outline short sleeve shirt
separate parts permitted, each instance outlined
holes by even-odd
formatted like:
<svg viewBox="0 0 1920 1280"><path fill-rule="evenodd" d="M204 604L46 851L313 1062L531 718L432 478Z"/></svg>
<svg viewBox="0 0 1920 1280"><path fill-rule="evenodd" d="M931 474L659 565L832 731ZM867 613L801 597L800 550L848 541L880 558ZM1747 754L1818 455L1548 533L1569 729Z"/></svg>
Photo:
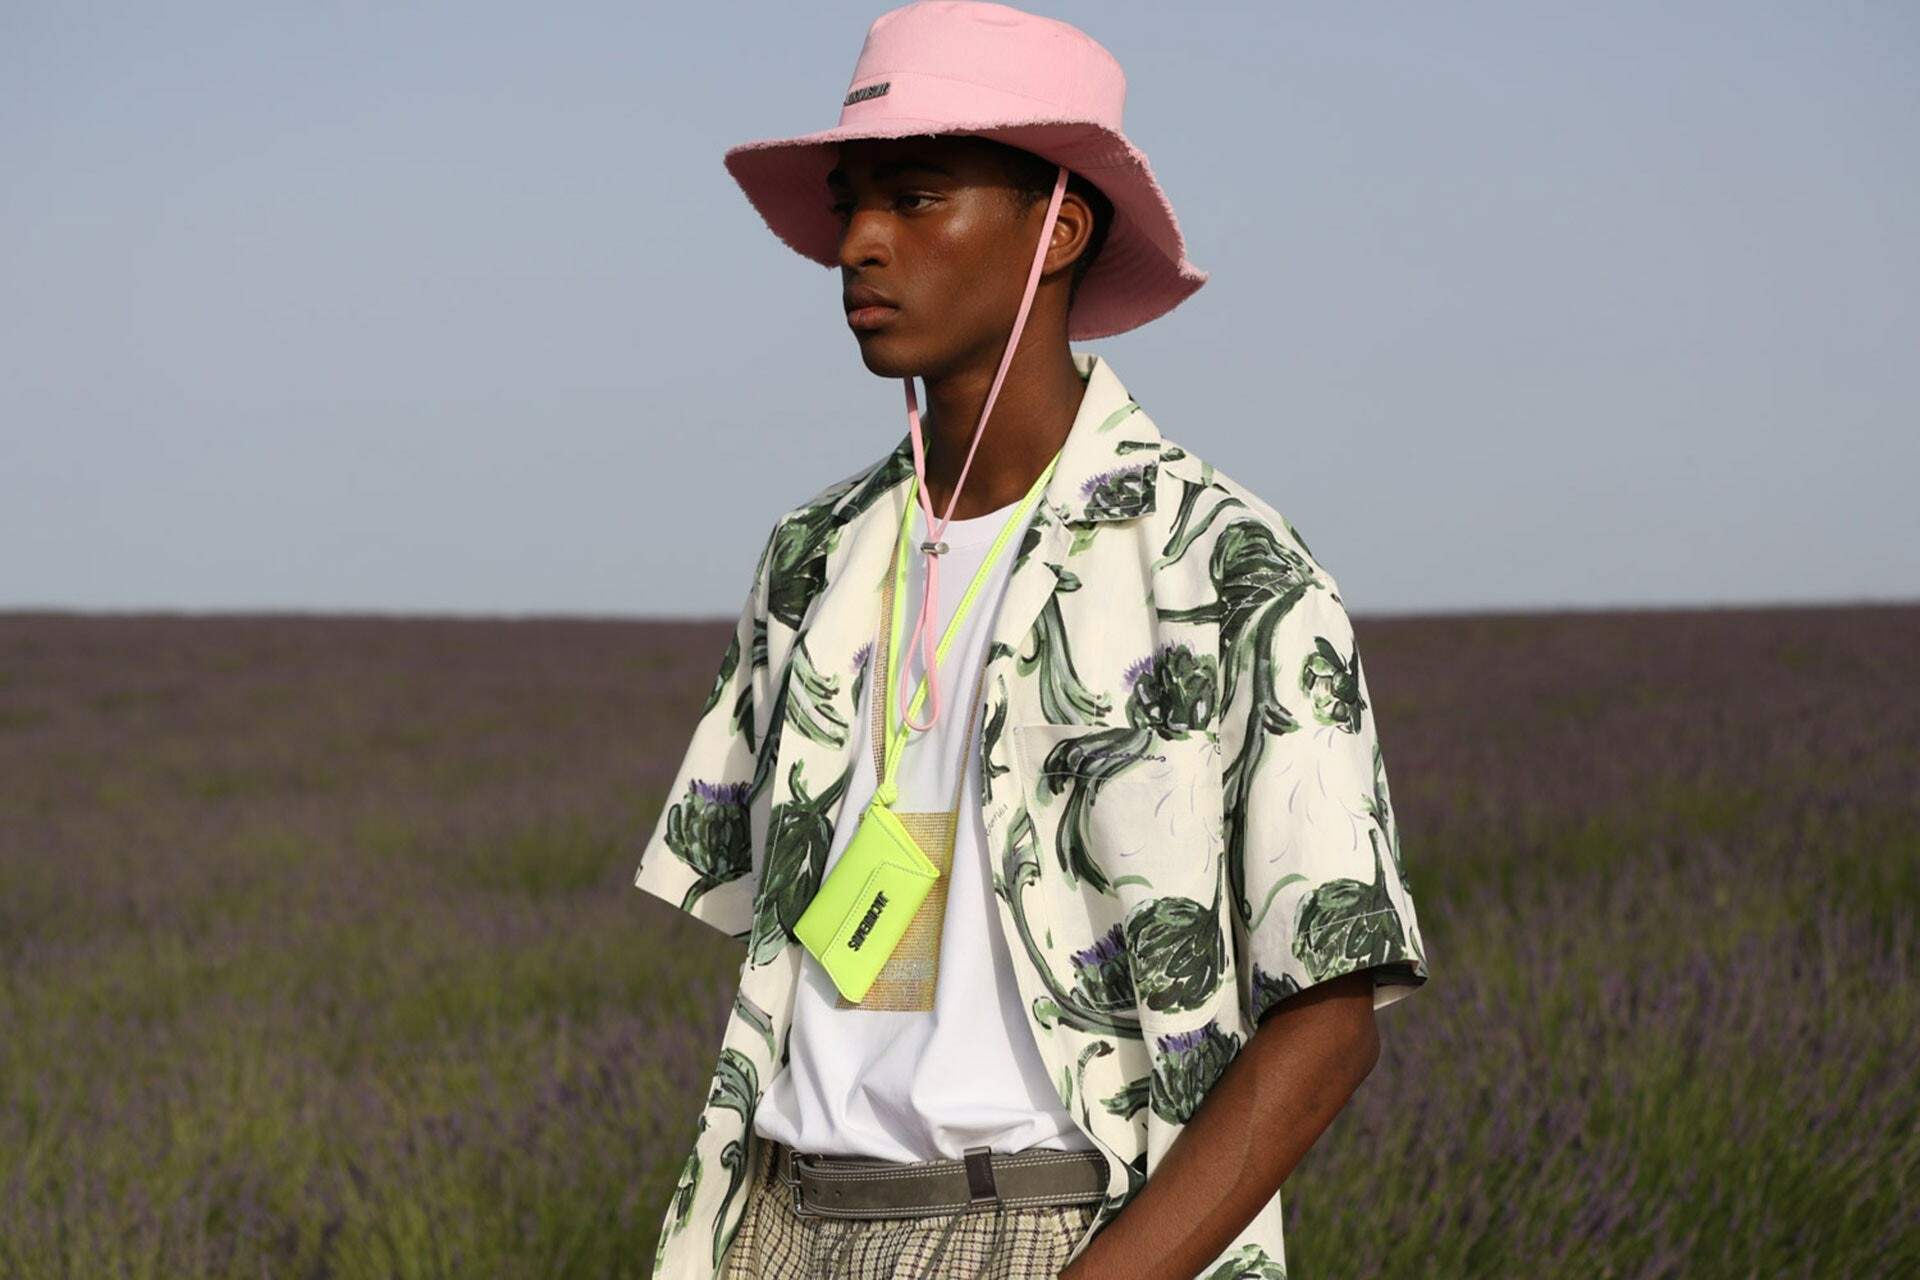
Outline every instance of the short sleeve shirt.
<svg viewBox="0 0 1920 1280"><path fill-rule="evenodd" d="M1279 511L1160 432L1102 358L1075 354L1087 388L1055 469L1016 555L987 649L978 743L981 809L999 919L1012 956L1027 1028L1061 1103L1108 1162L1108 1191L1079 1248L1129 1202L1263 1017L1286 997L1347 972L1371 971L1377 1009L1423 985L1429 973L1361 658L1337 583ZM654 1274L668 1280L714 1277L746 1203L736 1170L751 1167L753 1109L785 1059L803 948L791 930L812 896L858 759L848 728L859 698L846 672L872 634L913 462L905 439L884 458L779 519L767 541L749 597L636 876L637 885L745 944L740 979L708 1100L663 1225ZM1202 1276L1284 1276L1281 1200L1277 1192Z"/></svg>

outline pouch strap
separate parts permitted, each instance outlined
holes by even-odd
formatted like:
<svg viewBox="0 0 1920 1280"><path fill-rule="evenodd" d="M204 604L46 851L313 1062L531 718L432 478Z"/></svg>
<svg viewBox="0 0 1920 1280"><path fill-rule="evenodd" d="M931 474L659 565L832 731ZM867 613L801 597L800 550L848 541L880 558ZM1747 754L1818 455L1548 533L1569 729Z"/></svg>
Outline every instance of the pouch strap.
<svg viewBox="0 0 1920 1280"><path fill-rule="evenodd" d="M884 786L886 779L885 749L886 745L885 699L880 691L888 688L888 646L877 638L874 650L877 667L873 691L870 733L877 783ZM951 810L958 812L983 691L987 655L983 653L975 686L963 750L960 775L955 784ZM890 572L885 582L881 615L881 628L887 627L892 617L894 604L895 575ZM895 551L896 561L905 532L904 527L897 536Z"/></svg>
<svg viewBox="0 0 1920 1280"><path fill-rule="evenodd" d="M929 728L913 724L912 717L931 688L930 677L937 677L938 663L952 643L992 568L1016 532L1023 529L1058 465L1061 453L1056 452L1002 525L999 532L964 593L933 654L933 660L907 706L902 711L899 725L886 736L881 779L876 794L876 802L890 806L898 795L892 780L909 728ZM914 492L919 483L917 476L909 482L892 573L903 582L905 573L905 533L912 519ZM899 621L890 602L884 611L887 625L887 643L890 654L899 641ZM883 697L887 721L892 722L894 691L892 678L881 681L879 692ZM938 600L923 600L922 623L931 616ZM929 575L925 590L936 591L937 575ZM890 658L885 667L893 667Z"/></svg>

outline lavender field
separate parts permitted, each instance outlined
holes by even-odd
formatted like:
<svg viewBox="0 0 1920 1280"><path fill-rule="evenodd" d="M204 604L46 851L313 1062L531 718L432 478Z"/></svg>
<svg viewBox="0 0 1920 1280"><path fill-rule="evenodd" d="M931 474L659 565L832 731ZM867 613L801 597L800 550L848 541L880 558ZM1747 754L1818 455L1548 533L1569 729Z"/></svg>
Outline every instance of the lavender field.
<svg viewBox="0 0 1920 1280"><path fill-rule="evenodd" d="M263 617L181 619L0 614L0 1277L643 1277L717 1051L740 947L630 888L631 873L727 640L724 624ZM1385 1052L1368 1082L1287 1186L1290 1275L1310 1277L1727 1277L1920 1275L1920 971L1920 606L1356 620L1434 978L1380 1017Z"/></svg>

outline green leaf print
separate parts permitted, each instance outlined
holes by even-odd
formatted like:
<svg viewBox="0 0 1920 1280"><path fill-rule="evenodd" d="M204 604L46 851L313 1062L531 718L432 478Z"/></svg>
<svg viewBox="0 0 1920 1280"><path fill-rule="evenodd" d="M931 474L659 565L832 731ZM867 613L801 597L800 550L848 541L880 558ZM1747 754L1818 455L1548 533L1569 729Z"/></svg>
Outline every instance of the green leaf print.
<svg viewBox="0 0 1920 1280"><path fill-rule="evenodd" d="M803 637L794 646L788 698L785 709L788 723L810 740L837 749L846 743L848 720L834 704L840 693L840 677L825 675L816 668Z"/></svg>
<svg viewBox="0 0 1920 1280"><path fill-rule="evenodd" d="M723 656L719 670L701 713L702 719L718 705L727 686L732 680L737 669L741 653L739 636L737 631L730 639Z"/></svg>
<svg viewBox="0 0 1920 1280"><path fill-rule="evenodd" d="M991 787L995 779L1010 772L1010 767L994 764L992 758L1005 732L1008 719L1009 702L1003 681L997 681L996 694L989 700L992 709L982 728L979 751L983 790Z"/></svg>
<svg viewBox="0 0 1920 1280"><path fill-rule="evenodd" d="M1149 462L1139 466L1116 468L1090 477L1083 483L1081 491L1088 518L1094 520L1131 518L1142 514L1152 506L1157 480L1157 462Z"/></svg>
<svg viewBox="0 0 1920 1280"><path fill-rule="evenodd" d="M787 517L773 532L763 558L763 571L767 576L768 615L797 631L812 602L825 585L825 559L832 553L844 527L913 473L912 457L904 441L884 461L861 478L828 488L806 507ZM756 653L756 664L764 665L763 653Z"/></svg>
<svg viewBox="0 0 1920 1280"><path fill-rule="evenodd" d="M1204 1277L1204 1280L1287 1280L1286 1268L1280 1263L1275 1261L1258 1245L1246 1244Z"/></svg>
<svg viewBox="0 0 1920 1280"><path fill-rule="evenodd" d="M1278 699L1273 665L1272 639L1279 622L1318 580L1304 559L1280 543L1268 526L1254 521L1237 521L1223 529L1209 559L1209 577L1218 597L1213 609L1220 627L1225 704L1232 705L1241 682L1250 680L1255 709L1271 731L1284 731L1272 716L1291 721ZM1171 620L1185 620L1182 610L1161 615Z"/></svg>
<svg viewBox="0 0 1920 1280"><path fill-rule="evenodd" d="M1032 972L1038 976L1050 995L1034 999L1034 1017L1042 1026L1067 1025L1083 1031L1141 1039L1137 1012L1130 1007L1122 1011L1108 996L1090 1000L1088 989L1068 990L1060 985L1052 963L1036 940L1026 912L1025 891L1038 883L1040 872L1031 823L1024 808L1020 808L1009 823L1002 855L1002 870L995 878L995 890L1008 904L1020 942L1030 957Z"/></svg>
<svg viewBox="0 0 1920 1280"><path fill-rule="evenodd" d="M713 1087L709 1099L710 1106L734 1111L741 1116L743 1124L750 1125L760 1097L756 1068L750 1059L735 1048L724 1049L716 1069ZM747 1173L745 1147L737 1140L730 1140L722 1149L720 1161L730 1174L730 1180L713 1219L714 1259L717 1267L729 1241L730 1233L725 1230L727 1211L744 1183Z"/></svg>
<svg viewBox="0 0 1920 1280"><path fill-rule="evenodd" d="M1256 961L1252 966L1250 988L1250 1012L1252 1020L1256 1025L1269 1009L1302 989L1291 974L1283 973L1277 976L1267 971Z"/></svg>
<svg viewBox="0 0 1920 1280"><path fill-rule="evenodd" d="M1216 665L1211 657L1199 656L1183 643L1166 646L1132 664L1124 677L1130 694L1125 713L1131 727L1100 730L1057 742L1042 765L1042 800L1064 794L1066 798L1056 828L1056 858L1071 884L1083 882L1099 892L1112 893L1113 886L1101 868L1093 846L1091 819L1102 788L1149 754L1155 739L1180 740L1211 725L1217 696Z"/></svg>
<svg viewBox="0 0 1920 1280"><path fill-rule="evenodd" d="M1109 1113L1129 1119L1150 1104L1151 1090L1151 1074L1131 1079L1121 1091L1102 1099L1102 1105Z"/></svg>
<svg viewBox="0 0 1920 1280"><path fill-rule="evenodd" d="M784 731L790 683L783 680L778 687L768 719L768 733L756 751L755 764L747 795L749 805L756 801L765 791L772 781L772 773L779 755L779 747Z"/></svg>
<svg viewBox="0 0 1920 1280"><path fill-rule="evenodd" d="M892 452L862 480L839 491L849 495L841 506L838 518L842 524L851 521L876 503L896 486L904 483L915 471L910 439L904 436Z"/></svg>
<svg viewBox="0 0 1920 1280"><path fill-rule="evenodd" d="M1389 896L1379 842L1373 842L1374 880L1371 884L1350 877L1327 880L1302 901L1295 925L1294 954L1306 969L1311 984L1351 971L1406 958L1400 944L1403 928Z"/></svg>
<svg viewBox="0 0 1920 1280"><path fill-rule="evenodd" d="M1169 740L1184 739L1190 732L1207 730L1213 724L1219 695L1217 661L1210 655L1196 654L1185 642L1166 645L1130 666L1124 678L1130 694L1125 711L1129 723L1139 729L1151 729L1158 737Z"/></svg>
<svg viewBox="0 0 1920 1280"><path fill-rule="evenodd" d="M1144 1008L1163 1013L1201 1008L1219 989L1225 966L1225 934L1215 917L1219 890L1216 880L1216 898L1212 907L1179 895L1167 895L1142 902L1129 912L1124 925L1137 997Z"/></svg>
<svg viewBox="0 0 1920 1280"><path fill-rule="evenodd" d="M786 519L774 532L768 566L768 613L794 631L798 629L810 603L824 586L825 558L840 527L831 504L821 503Z"/></svg>
<svg viewBox="0 0 1920 1280"><path fill-rule="evenodd" d="M717 1065L714 1082L709 1099L710 1105L735 1111L750 1122L759 1099L757 1072L752 1061L738 1050L730 1047L724 1050Z"/></svg>
<svg viewBox="0 0 1920 1280"><path fill-rule="evenodd" d="M1095 431L1099 434L1104 434L1110 431L1135 413L1139 411L1140 407L1136 401L1130 399L1107 415Z"/></svg>
<svg viewBox="0 0 1920 1280"><path fill-rule="evenodd" d="M1090 947L1074 951L1069 959L1073 969L1073 993L1085 1008L1131 1014L1135 1009L1135 994L1123 926L1116 923Z"/></svg>
<svg viewBox="0 0 1920 1280"><path fill-rule="evenodd" d="M737 1220L729 1230L727 1219L728 1210L745 1183L748 1173L746 1147L739 1139L727 1141L721 1152L720 1161L729 1172L729 1184L714 1214L712 1262L717 1270L720 1266L739 1224Z"/></svg>
<svg viewBox="0 0 1920 1280"><path fill-rule="evenodd" d="M1093 807L1103 786L1138 763L1138 758L1151 748L1154 734L1144 729L1114 728L1062 740L1050 750L1042 767L1043 797L1066 796L1056 829L1056 858L1070 883L1083 882L1098 892L1112 893L1111 885L1094 854L1090 825Z"/></svg>
<svg viewBox="0 0 1920 1280"><path fill-rule="evenodd" d="M696 1139L693 1150L688 1155L669 1200L668 1209L657 1243L654 1264L656 1271L663 1265L669 1240L684 1230L689 1223L703 1173L703 1164ZM704 1133L709 1126L707 1116L703 1114L698 1117L697 1133Z"/></svg>
<svg viewBox="0 0 1920 1280"><path fill-rule="evenodd" d="M1356 646L1349 659L1343 660L1325 637L1316 637L1315 651L1304 660L1299 681L1300 689L1309 696L1315 717L1320 723L1334 726L1347 733L1358 733L1366 704L1360 694L1360 659Z"/></svg>
<svg viewBox="0 0 1920 1280"><path fill-rule="evenodd" d="M866 678L872 666L873 643L869 640L857 651L850 665L850 672L853 680L849 706L857 711L862 702Z"/></svg>
<svg viewBox="0 0 1920 1280"><path fill-rule="evenodd" d="M756 750L755 728L752 710L753 689L750 682L743 684L739 694L736 698L732 712L732 723L733 731L742 737L749 751Z"/></svg>
<svg viewBox="0 0 1920 1280"><path fill-rule="evenodd" d="M1295 526L1283 515L1280 520L1287 532L1309 557L1313 557L1310 547Z"/></svg>
<svg viewBox="0 0 1920 1280"><path fill-rule="evenodd" d="M1150 1080L1150 1103L1155 1113L1171 1124L1185 1125L1241 1048L1239 1035L1223 1033L1213 1018L1196 1030L1155 1037L1154 1064Z"/></svg>
<svg viewBox="0 0 1920 1280"><path fill-rule="evenodd" d="M741 991L736 990L733 1008L735 1017L753 1027L760 1034L768 1049L769 1058L773 1056L776 1048L772 1031L772 1021L769 1013Z"/></svg>
<svg viewBox="0 0 1920 1280"><path fill-rule="evenodd" d="M683 797L668 810L664 839L669 849L698 873L698 879L688 890L681 909L690 909L699 897L714 888L751 872L751 838L747 802L748 784L715 784L692 779Z"/></svg>
<svg viewBox="0 0 1920 1280"><path fill-rule="evenodd" d="M1033 652L1016 657L1016 669L1021 676L1040 670L1039 693L1043 716L1049 722L1059 724L1091 723L1111 710L1110 700L1089 690L1075 670L1058 595L1080 590L1080 579L1070 572L1049 564L1058 579L1056 590L1040 613L1034 628Z"/></svg>
<svg viewBox="0 0 1920 1280"><path fill-rule="evenodd" d="M670 1199L669 1206L668 1230L675 1233L684 1229L689 1219L694 1199L697 1194L702 1172L702 1161L696 1148L683 1165L683 1170Z"/></svg>
<svg viewBox="0 0 1920 1280"><path fill-rule="evenodd" d="M1245 740L1224 772L1226 852L1236 911L1249 926L1256 912L1245 891L1246 818L1252 787L1271 736L1296 731L1299 726L1278 696L1275 643L1278 628L1293 606L1319 581L1303 558L1281 544L1267 525L1251 520L1238 520L1221 530L1209 558L1209 577L1216 599L1193 609L1158 611L1165 621L1214 622L1219 625L1224 706L1232 707L1242 687L1250 699Z"/></svg>
<svg viewBox="0 0 1920 1280"><path fill-rule="evenodd" d="M1094 1126L1085 1085L1085 1073L1088 1065L1093 1059L1108 1056L1115 1052L1112 1042L1104 1039L1097 1039L1088 1044L1079 1054L1076 1065L1079 1088L1081 1125L1089 1131ZM1063 1088L1062 1095L1064 1100L1067 1094ZM1063 1085L1065 1072L1063 1067Z"/></svg>
<svg viewBox="0 0 1920 1280"><path fill-rule="evenodd" d="M788 774L792 800L777 806L771 817L766 862L756 904L751 946L754 964L765 963L778 953L792 935L792 927L811 900L831 845L834 826L827 816L849 783L852 765L816 797L810 795L803 776L803 761L795 760Z"/></svg>
<svg viewBox="0 0 1920 1280"><path fill-rule="evenodd" d="M1373 784L1372 794L1367 803L1368 811L1381 831L1386 833L1393 864L1405 899L1411 901L1412 896L1402 857L1398 826L1391 807L1380 743L1376 738L1372 746Z"/></svg>
<svg viewBox="0 0 1920 1280"><path fill-rule="evenodd" d="M1024 531L1010 572L1017 575L1041 542L1043 529L1050 527L1051 522L1044 503L1037 503L1034 509L1032 520Z"/></svg>
<svg viewBox="0 0 1920 1280"><path fill-rule="evenodd" d="M1123 1192L1108 1195L1101 1203L1101 1213L1109 1217L1123 1209L1146 1183L1147 1152L1143 1147L1133 1159L1126 1164L1127 1185Z"/></svg>
<svg viewBox="0 0 1920 1280"><path fill-rule="evenodd" d="M735 732L742 736L749 751L757 750L756 729L753 713L753 682L751 678L741 681L741 687L736 697L732 713L732 724ZM749 674L768 667L767 626L765 617L755 617L750 652Z"/></svg>
<svg viewBox="0 0 1920 1280"><path fill-rule="evenodd" d="M1153 562L1152 569L1156 573L1170 565L1177 563L1220 515L1237 508L1245 510L1246 504L1242 500L1229 494L1225 488L1211 481L1211 466L1206 466L1201 482L1182 480L1182 496L1177 507L1173 530L1159 557ZM1217 498L1196 521L1200 499L1211 493Z"/></svg>

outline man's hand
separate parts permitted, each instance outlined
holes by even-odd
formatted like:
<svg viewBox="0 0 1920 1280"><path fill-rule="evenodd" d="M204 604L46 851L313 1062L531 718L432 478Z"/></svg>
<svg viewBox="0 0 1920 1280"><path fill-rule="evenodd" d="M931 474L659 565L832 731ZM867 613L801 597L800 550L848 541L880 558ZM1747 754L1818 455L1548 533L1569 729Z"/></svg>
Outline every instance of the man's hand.
<svg viewBox="0 0 1920 1280"><path fill-rule="evenodd" d="M1278 1189L1378 1061L1379 1043L1374 1021L1372 972L1362 971L1327 980L1286 999L1270 1011L1170 1145L1142 1188L1059 1276L1059 1280L1192 1280L1230 1244Z"/></svg>

